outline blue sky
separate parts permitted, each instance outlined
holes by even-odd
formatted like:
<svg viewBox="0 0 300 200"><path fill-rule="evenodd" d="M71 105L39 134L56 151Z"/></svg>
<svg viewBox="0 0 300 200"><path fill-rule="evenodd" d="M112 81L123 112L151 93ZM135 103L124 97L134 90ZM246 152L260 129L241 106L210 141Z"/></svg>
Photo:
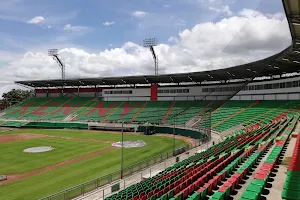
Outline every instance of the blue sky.
<svg viewBox="0 0 300 200"><path fill-rule="evenodd" d="M209 8L214 7L220 10L224 5L229 5L232 15L244 8L255 9L264 13L271 13L284 12L280 0L253 0L249 1L239 0L235 1L183 0L113 0L109 1L93 0L70 0L66 1L54 0L50 1L40 0L2 0L0 4L0 17L1 35L7 38L0 44L2 50L18 52L29 50L33 50L45 42L55 45L62 45L71 44L75 46L82 46L88 49L102 49L120 46L126 41L130 41L141 44L143 39L149 37L155 37L159 39L159 42L168 43L168 38L173 35L177 35L179 31L192 28L195 24L210 21L215 22L227 15L224 13L219 13ZM78 33L64 30L64 26L68 24L87 28ZM37 16L42 16L45 20L38 24L33 24L25 23ZM137 11L145 12L147 14L137 17L132 14ZM102 25L106 22L114 22L114 24L107 26Z"/></svg>
<svg viewBox="0 0 300 200"><path fill-rule="evenodd" d="M228 67L261 59L276 53L290 45L290 35L281 0L159 0L63 0L0 0L0 69L0 97L3 92L16 87L12 82L16 80L33 79L52 79L61 78L58 66L47 54L48 49L55 48L60 49L60 57L66 65L66 78L146 74L153 74L153 61L149 50L141 46L144 38L154 37L158 39L159 45L155 48L159 58L159 73L173 73L199 71Z"/></svg>

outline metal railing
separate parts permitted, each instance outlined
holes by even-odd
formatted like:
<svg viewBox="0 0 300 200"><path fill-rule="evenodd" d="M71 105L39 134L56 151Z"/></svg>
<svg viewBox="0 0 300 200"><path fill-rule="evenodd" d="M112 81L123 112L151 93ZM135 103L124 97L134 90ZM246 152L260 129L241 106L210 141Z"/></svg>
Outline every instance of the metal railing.
<svg viewBox="0 0 300 200"><path fill-rule="evenodd" d="M98 178L94 179L67 189L59 192L40 199L41 200L66 200L73 199L77 197L82 196L97 190L97 193L100 193L100 196L106 197L112 194L111 187L112 184L118 181L121 182L120 189L123 189L129 184L126 178L138 172L142 173L138 174L136 179L130 181L131 184L140 181L143 175L145 170L146 169L152 166L161 163L164 167L163 171L167 167L175 163L175 159L174 159L174 163L169 163L163 162L168 159L183 153L201 145L201 141L197 141L197 142L166 152L145 160L126 167L123 170L123 179L121 179L121 170L116 171ZM103 187L108 186L103 189L99 190L99 188ZM151 177L151 167L149 172ZM152 169L152 173L154 172ZM207 146L208 149L208 143Z"/></svg>

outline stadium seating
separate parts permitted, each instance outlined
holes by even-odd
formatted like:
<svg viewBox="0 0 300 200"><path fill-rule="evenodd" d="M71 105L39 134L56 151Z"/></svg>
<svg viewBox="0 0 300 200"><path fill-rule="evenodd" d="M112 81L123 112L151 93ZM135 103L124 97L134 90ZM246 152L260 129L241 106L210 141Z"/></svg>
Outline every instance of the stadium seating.
<svg viewBox="0 0 300 200"><path fill-rule="evenodd" d="M224 131L232 127L237 125L242 124L246 126L254 123L258 121L263 121L267 116L267 118L276 116L284 110L293 109L297 108L299 101L261 101L257 103L251 107L248 105L252 102L234 101L229 101L227 104L231 104L236 106L228 106L224 105L212 115L212 128L220 132ZM232 115L233 117L225 119L221 123L216 126L214 126L218 121L228 115ZM226 108L226 115L219 113L223 111L223 107ZM244 110L236 115L233 115L243 109ZM248 106L246 110L245 108Z"/></svg>
<svg viewBox="0 0 300 200"><path fill-rule="evenodd" d="M100 122L111 122L150 123L171 125L175 122L177 126L184 126L196 128L210 126L218 132L222 132L238 125L246 127L251 125L257 122L268 123L269 117L274 117L287 110L294 110L298 108L300 101L229 101L219 108L215 110L210 110L211 101L134 101L130 102L114 101L102 101L98 98L76 97L55 97L51 98L36 98L28 99L17 105L9 108L3 111L5 113L1 118L4 122L4 119L13 120L29 120L33 121L40 120L65 121Z"/></svg>
<svg viewBox="0 0 300 200"><path fill-rule="evenodd" d="M269 117L269 123L264 125L255 125L253 131L246 131L238 132L229 136L222 142L213 146L205 151L190 157L172 166L155 176L133 185L111 196L106 198L106 200L126 199L135 200L141 199L162 200L192 200L205 199L209 198L213 200L220 199L228 199L229 195L233 195L233 192L251 170L257 168L257 164L265 154L265 152L270 150L270 153L259 169L256 169L253 179L246 187L246 189L241 196L241 200L254 199L259 199L271 173L274 168L293 129L299 118L299 114L293 115L285 112L273 119ZM286 186L292 191L289 195L295 195L294 190L298 190L298 185L293 186ZM287 178L290 183L300 179L292 178ZM297 162L292 162L293 166L297 166ZM295 152L293 156L299 156ZM284 190L283 195L287 195ZM279 140L274 139L279 138Z"/></svg>
<svg viewBox="0 0 300 200"><path fill-rule="evenodd" d="M282 199L299 199L300 195L300 148L300 135L298 135L295 147L293 153L292 159L289 165L287 173L286 181L283 187L282 195Z"/></svg>
<svg viewBox="0 0 300 200"><path fill-rule="evenodd" d="M207 149L169 167L155 176L133 185L110 196L106 200L122 199L141 200L190 200L207 199L218 200L226 199L235 195L237 190L241 200L259 199L262 194L275 167L299 118L299 109L300 101L230 101L212 112L211 121L212 128L220 132L241 124L243 128L231 134L224 136L223 141ZM58 98L32 98L5 110L0 122L0 126L35 127L35 122L29 123L25 120L81 121L114 122L121 122L171 124L175 121L177 125L186 126L188 122L195 118L200 117L198 124L206 123L204 114L209 108L211 101L134 101L130 102L110 101L101 101L96 98L68 97ZM300 144L300 137L299 135L287 175L286 182L283 187L282 199L299 199L300 193L300 156L299 152ZM243 186L243 190L239 191L240 185L253 170L249 183ZM50 125L45 123L45 127ZM83 126L88 124L78 124Z"/></svg>

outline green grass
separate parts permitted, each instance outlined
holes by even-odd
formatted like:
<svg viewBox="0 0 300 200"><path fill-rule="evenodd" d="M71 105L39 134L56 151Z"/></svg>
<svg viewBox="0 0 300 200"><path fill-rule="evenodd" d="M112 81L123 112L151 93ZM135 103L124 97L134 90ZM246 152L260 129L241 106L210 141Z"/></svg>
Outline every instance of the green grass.
<svg viewBox="0 0 300 200"><path fill-rule="evenodd" d="M121 150L118 149L113 151L84 160L68 165L46 172L18 181L4 185L0 185L0 198L8 200L15 199L19 200L28 199L37 199L71 187L101 176L120 169ZM146 147L140 148L124 149L124 155L125 166L131 165L137 162L156 155L162 152L170 151L173 147L173 138L138 135L125 135L123 140L143 140L147 143ZM88 131L58 130L31 130L27 129L13 131L3 134L22 133L31 133L42 134L80 138L85 138L102 140L117 141L121 141L121 135L98 132ZM86 142L52 138L59 145L64 145L64 142L69 143L78 148L72 147L71 153L63 156L55 156L59 150L58 145L55 151L46 152L51 156L53 155L52 159L47 160L47 156L41 156L38 158L44 161L35 161L36 166L41 165L45 162L51 163L58 162L58 160L63 158L68 159L72 157L72 154L80 154L79 151L83 154L87 153L98 147L87 147L84 145L93 146L93 142ZM44 138L25 141L14 142L6 145L12 147L7 149L6 147L4 151L13 153L15 156L19 155L11 150L17 147L20 151L23 147L19 147L16 143L23 145L33 142L41 143L45 142ZM6 158L5 164L1 164L5 170L13 172L9 167L9 162L20 166L15 168L16 171L23 168L23 157L19 162ZM176 145L177 147L185 145L186 143L180 140L176 140ZM31 164L26 164L27 170L30 169ZM0 145L0 154L2 154L3 150ZM100 143L101 148L107 144ZM60 146L60 148L66 148L68 147ZM99 143L94 143L98 145Z"/></svg>
<svg viewBox="0 0 300 200"><path fill-rule="evenodd" d="M41 139L33 139L25 141L19 141L11 143L0 144L0 174L17 174L22 173L36 169L42 168L50 165L68 160L88 154L97 151L107 148L111 145L108 144L95 142L77 141L55 138L43 138ZM51 151L40 153L26 153L22 150L29 148L39 146L51 146L56 149ZM22 163L22 165L19 164Z"/></svg>

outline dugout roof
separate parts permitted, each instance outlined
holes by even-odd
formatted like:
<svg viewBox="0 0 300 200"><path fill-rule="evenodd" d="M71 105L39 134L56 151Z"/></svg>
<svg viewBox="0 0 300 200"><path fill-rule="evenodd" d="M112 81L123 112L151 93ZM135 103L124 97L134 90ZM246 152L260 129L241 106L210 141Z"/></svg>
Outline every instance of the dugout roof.
<svg viewBox="0 0 300 200"><path fill-rule="evenodd" d="M300 0L282 0L287 19L288 21L292 39L292 45L281 52L265 59L250 63L228 68L209 71L186 73L173 74L155 75L126 76L118 77L80 78L82 79L68 79L64 80L60 79L54 80L16 81L16 83L26 86L38 88L39 87L52 87L75 86L113 85L161 83L174 83L193 82L214 81L252 78L257 77L279 75L296 72L300 72Z"/></svg>

